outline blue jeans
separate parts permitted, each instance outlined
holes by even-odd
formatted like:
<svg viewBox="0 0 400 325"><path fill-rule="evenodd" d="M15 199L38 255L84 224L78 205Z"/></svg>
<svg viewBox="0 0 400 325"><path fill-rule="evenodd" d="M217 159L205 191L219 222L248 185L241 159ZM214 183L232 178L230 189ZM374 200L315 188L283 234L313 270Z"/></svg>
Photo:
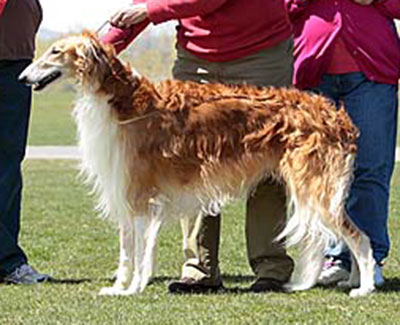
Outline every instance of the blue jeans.
<svg viewBox="0 0 400 325"><path fill-rule="evenodd" d="M10 61L0 60L0 276L4 276L11 272L17 267L27 262L26 256L18 244L18 238L20 227L20 214L22 183L21 164L24 157L26 144L31 103L31 89L18 81L18 76L31 61L27 60Z"/></svg>
<svg viewBox="0 0 400 325"><path fill-rule="evenodd" d="M387 225L390 183L395 161L396 138L397 128L398 85L377 83L369 80L360 72L338 75L324 75L319 86L314 90L332 99L337 105L344 104L346 109L354 123L360 129L360 136L358 140L358 150L356 160L355 176L346 206L346 210L353 221L361 230L369 236L372 246L374 259L379 263L388 255L390 244ZM349 268L351 263L350 255L344 242L329 248L326 255L342 260L345 266Z"/></svg>

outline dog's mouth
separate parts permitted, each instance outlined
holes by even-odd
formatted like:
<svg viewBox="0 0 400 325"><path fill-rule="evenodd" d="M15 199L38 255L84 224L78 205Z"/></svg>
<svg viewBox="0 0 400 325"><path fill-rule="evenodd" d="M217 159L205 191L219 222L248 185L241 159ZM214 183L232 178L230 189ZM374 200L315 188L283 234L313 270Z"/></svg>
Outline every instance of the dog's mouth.
<svg viewBox="0 0 400 325"><path fill-rule="evenodd" d="M48 85L54 81L62 76L62 75L61 71L54 71L42 79L37 82L33 84L33 88L35 91L39 91L42 90Z"/></svg>

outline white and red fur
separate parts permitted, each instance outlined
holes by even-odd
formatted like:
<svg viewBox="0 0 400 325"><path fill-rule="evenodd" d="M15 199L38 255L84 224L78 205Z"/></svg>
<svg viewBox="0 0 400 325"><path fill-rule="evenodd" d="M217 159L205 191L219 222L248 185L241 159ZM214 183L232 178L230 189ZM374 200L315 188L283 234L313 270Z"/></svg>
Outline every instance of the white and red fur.
<svg viewBox="0 0 400 325"><path fill-rule="evenodd" d="M164 81L156 84L139 75L116 57L113 49L100 43L95 35L86 32L56 42L45 54L22 73L20 79L42 89L59 76L73 77L81 94L74 111L79 133L79 144L83 155L82 170L98 195L99 207L105 215L116 220L120 228L120 262L116 281L112 287L102 289L101 294L128 295L143 292L153 273L155 249L158 232L163 222L172 218L190 218L205 212L217 212L227 201L250 195L257 184L269 176L285 184L287 190L289 219L287 226L277 240L287 239L287 245L299 244L302 248L293 278L287 286L289 290L305 290L315 285L323 263L323 249L330 238L345 239L356 261L350 280L342 285L349 287L360 286L351 290L350 296L362 296L374 291L373 273L375 264L369 239L348 218L344 206L352 179L353 163L356 152L357 131L343 108L339 110L326 98L297 90L211 84L206 85L179 81Z"/></svg>

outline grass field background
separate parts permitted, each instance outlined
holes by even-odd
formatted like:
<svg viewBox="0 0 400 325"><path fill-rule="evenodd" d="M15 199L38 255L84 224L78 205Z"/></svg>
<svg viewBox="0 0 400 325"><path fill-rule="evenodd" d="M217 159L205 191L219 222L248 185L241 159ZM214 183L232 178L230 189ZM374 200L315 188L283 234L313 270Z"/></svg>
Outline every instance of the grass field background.
<svg viewBox="0 0 400 325"><path fill-rule="evenodd" d="M42 93L34 94L29 137L28 141L29 145L41 146L48 145L76 145L76 129L75 124L72 118L72 111L75 98L75 94L71 87L67 84L55 85L54 89L49 89Z"/></svg>
<svg viewBox="0 0 400 325"><path fill-rule="evenodd" d="M398 235L400 228L399 210L400 206L400 176L397 169L393 184L390 217L390 229L392 240L392 250L384 270L387 282L381 291L363 299L351 299L342 290L318 288L305 292L292 294L275 293L253 294L245 292L253 278L245 258L243 204L230 205L224 212L220 258L224 281L227 291L220 294L181 296L170 295L166 291L167 284L173 278L179 277L182 261L180 228L177 224L169 224L162 230L159 248L159 268L155 281L142 295L129 297L101 297L96 295L102 286L112 285L111 278L117 265L118 251L117 231L110 222L97 217L93 209L93 201L87 194L88 190L77 178L76 162L28 160L25 164L25 184L21 243L30 257L31 263L40 270L54 276L56 283L28 287L0 285L0 324L283 324L287 323L308 324L393 324L400 323L400 239Z"/></svg>

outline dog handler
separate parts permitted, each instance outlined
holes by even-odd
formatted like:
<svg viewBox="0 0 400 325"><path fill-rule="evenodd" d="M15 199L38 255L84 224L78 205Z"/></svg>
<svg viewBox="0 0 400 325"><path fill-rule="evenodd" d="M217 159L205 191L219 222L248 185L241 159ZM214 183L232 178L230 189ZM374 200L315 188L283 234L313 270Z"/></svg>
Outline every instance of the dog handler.
<svg viewBox="0 0 400 325"><path fill-rule="evenodd" d="M116 12L110 19L113 27L103 39L104 42L113 44L118 52L126 48L149 23L158 24L172 20L178 20L177 37L177 57L173 69L174 78L205 83L252 84L262 86L287 86L291 84L293 59L292 50L291 28L285 10L283 0L213 0L134 0L133 4ZM274 290L280 290L283 284L288 281L293 269L293 261L287 254L282 244L273 243L273 239L283 228L286 216L286 200L284 187L272 180L266 180L249 198L247 204L246 232L248 257L251 266L257 277L250 289L256 292ZM222 287L222 281L218 263L218 251L220 231L220 216L202 216L193 221L182 221L185 260L181 280L170 283L169 292L176 293L215 291Z"/></svg>
<svg viewBox="0 0 400 325"><path fill-rule="evenodd" d="M400 76L400 42L394 23L394 19L400 19L400 2L396 0L337 0L333 1L311 0L286 0L288 11L295 30L295 63L294 84L301 89L310 89L328 96L338 104L343 103L353 121L360 131L354 181L351 188L346 210L353 221L370 238L374 257L377 263L375 271L375 285L380 287L384 282L382 275L382 262L389 252L389 240L387 223L390 182L395 160L398 99L398 80ZM331 259L327 261L319 280L323 284L335 283L348 277L351 262L347 247L342 243L328 250L327 254Z"/></svg>
<svg viewBox="0 0 400 325"><path fill-rule="evenodd" d="M21 163L25 154L28 127L31 104L31 88L17 81L19 75L31 62L34 54L35 40L35 35L42 19L42 11L38 0L0 0L0 281L17 284L33 284L46 281L49 277L39 273L27 264L27 257L18 244L18 238L20 227L20 211L22 186Z"/></svg>

